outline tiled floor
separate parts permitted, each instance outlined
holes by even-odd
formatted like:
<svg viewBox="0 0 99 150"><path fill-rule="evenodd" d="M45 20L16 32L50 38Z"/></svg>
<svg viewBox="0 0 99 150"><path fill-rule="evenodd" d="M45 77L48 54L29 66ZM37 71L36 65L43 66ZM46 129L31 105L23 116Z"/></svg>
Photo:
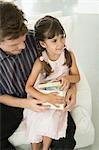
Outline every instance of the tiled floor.
<svg viewBox="0 0 99 150"><path fill-rule="evenodd" d="M96 133L95 137L95 141L93 145L89 147L82 149L78 149L81 150L98 150L99 148L98 140L99 138L99 118L97 114L99 113L99 105L97 105L97 103L99 100L99 76L99 41L98 43L99 37L99 14L87 14L89 13L84 14L80 14L76 13L76 15L73 11L75 7L76 7L79 0L61 0L61 2L60 4L60 0L45 0L41 1L37 0L31 0L27 1L25 0L21 0L24 1L24 12L26 7L26 13L29 19L30 18L34 15L37 15L43 13L54 11L62 10L65 15L74 15L76 16L76 20L74 20L73 24L73 28L72 37L70 43L72 48L76 50L75 51L77 55L78 60L80 63L82 68L85 73L91 88L92 94L93 111L92 115L92 119L95 127ZM18 0L18 2L17 4L21 2ZM29 12L32 10L32 13Z"/></svg>

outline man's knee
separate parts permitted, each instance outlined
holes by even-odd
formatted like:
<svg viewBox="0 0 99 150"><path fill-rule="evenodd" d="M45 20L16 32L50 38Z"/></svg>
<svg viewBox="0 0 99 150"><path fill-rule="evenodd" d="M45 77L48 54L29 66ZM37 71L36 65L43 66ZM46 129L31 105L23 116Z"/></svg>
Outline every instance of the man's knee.
<svg viewBox="0 0 99 150"><path fill-rule="evenodd" d="M7 140L3 140L1 141L0 142L0 149L3 150L16 150L14 146Z"/></svg>

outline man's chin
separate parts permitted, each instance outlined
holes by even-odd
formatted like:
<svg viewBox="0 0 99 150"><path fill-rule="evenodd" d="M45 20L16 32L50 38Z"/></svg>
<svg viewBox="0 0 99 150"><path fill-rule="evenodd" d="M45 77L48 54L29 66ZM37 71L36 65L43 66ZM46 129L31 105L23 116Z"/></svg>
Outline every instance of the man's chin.
<svg viewBox="0 0 99 150"><path fill-rule="evenodd" d="M23 51L21 50L13 52L13 55L16 55L21 53Z"/></svg>
<svg viewBox="0 0 99 150"><path fill-rule="evenodd" d="M11 55L17 55L21 53L21 51L19 52L6 52L6 54Z"/></svg>

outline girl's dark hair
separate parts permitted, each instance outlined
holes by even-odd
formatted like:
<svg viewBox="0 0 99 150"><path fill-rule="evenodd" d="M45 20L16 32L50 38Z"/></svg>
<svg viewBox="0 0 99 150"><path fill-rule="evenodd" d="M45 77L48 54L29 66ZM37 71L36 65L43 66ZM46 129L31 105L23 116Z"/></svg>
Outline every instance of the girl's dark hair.
<svg viewBox="0 0 99 150"><path fill-rule="evenodd" d="M13 4L9 2L6 2L0 1L0 42L2 42L3 41L5 37L9 37L9 39L15 39L19 37L21 35L22 35L26 34L28 30L26 25L25 23L26 19L24 17L24 13L19 9L18 8L18 7Z"/></svg>
<svg viewBox="0 0 99 150"><path fill-rule="evenodd" d="M45 49L40 46L40 41L44 41L46 39L51 39L61 34L61 35L65 35L66 38L66 34L65 31L63 27L57 18L55 18L51 16L46 16L42 18L37 21L34 27L36 40L37 41L38 49L38 56L40 57L42 55L42 51L45 50ZM66 64L64 61L64 65L65 64L69 67L71 67L72 63L72 60L70 52L65 48L64 51L66 59ZM50 64L46 63L48 62L43 61L42 64L43 62L43 68L46 75L45 76L45 77L49 76L52 72L52 68L51 68Z"/></svg>

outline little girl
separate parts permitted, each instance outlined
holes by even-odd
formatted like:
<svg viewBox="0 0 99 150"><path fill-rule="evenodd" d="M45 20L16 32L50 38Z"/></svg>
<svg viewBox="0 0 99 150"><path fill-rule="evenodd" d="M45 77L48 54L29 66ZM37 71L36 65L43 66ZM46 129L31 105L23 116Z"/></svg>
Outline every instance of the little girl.
<svg viewBox="0 0 99 150"><path fill-rule="evenodd" d="M38 85L43 81L55 80L59 80L61 83L61 89L65 91L67 88L67 86L73 83L77 83L80 79L79 71L78 70L73 52L70 51L66 49L65 42L66 35L64 30L58 19L55 18L51 16L46 16L43 18L39 19L36 23L34 27L35 32L35 36L39 47L38 50L38 54L39 56L35 62L31 73L27 81L26 86L26 90L27 94L37 99L41 99L44 103L48 102L52 104L59 103L63 103L63 102L66 97L65 98L60 96L55 93L51 93L45 94L39 91L38 89ZM34 150L38 150L39 148L39 143L43 141L43 150L48 150L51 143L52 139L58 139L66 136L67 120L68 114L69 113L62 110L49 109L43 112L34 112L28 109L24 109L24 118L26 119L27 131L27 135L29 143L32 143L32 149ZM41 52L40 47L44 49Z"/></svg>

